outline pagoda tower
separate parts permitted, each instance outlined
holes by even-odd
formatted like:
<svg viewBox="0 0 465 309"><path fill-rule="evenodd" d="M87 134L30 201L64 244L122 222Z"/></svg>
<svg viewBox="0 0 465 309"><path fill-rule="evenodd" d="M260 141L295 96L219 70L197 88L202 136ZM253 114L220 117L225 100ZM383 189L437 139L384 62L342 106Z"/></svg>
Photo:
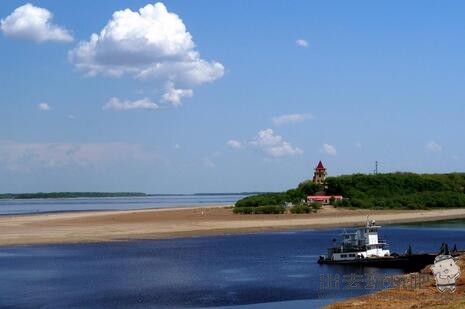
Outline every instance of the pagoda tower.
<svg viewBox="0 0 465 309"><path fill-rule="evenodd" d="M313 183L318 184L324 184L327 174L326 169L323 164L322 161L319 161L318 165L316 166L313 178Z"/></svg>

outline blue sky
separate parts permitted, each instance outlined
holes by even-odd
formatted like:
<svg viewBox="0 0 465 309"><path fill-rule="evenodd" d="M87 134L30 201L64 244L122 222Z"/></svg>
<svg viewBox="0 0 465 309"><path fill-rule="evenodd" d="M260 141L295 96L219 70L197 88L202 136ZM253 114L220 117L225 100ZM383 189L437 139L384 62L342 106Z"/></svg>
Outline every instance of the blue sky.
<svg viewBox="0 0 465 309"><path fill-rule="evenodd" d="M141 191L151 193L225 192L287 189L310 177L318 160L323 160L330 175L373 171L375 159L379 161L381 171L447 172L464 171L465 147L462 138L465 128L465 94L463 88L465 77L465 3L458 1L439 2L435 1L356 1L164 1L162 5L147 1L39 1L4 1L0 3L1 34L0 39L0 192L61 191Z"/></svg>

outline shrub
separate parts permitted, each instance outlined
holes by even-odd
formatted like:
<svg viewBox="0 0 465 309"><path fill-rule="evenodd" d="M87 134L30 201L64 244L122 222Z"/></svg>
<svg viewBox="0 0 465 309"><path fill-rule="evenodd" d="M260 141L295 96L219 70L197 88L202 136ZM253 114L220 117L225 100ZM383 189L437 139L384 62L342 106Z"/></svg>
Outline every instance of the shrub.
<svg viewBox="0 0 465 309"><path fill-rule="evenodd" d="M233 213L238 214L253 214L255 209L255 207L234 207L233 212Z"/></svg>
<svg viewBox="0 0 465 309"><path fill-rule="evenodd" d="M299 214L308 213L311 211L311 208L305 205L296 205L290 209L291 213L295 214Z"/></svg>
<svg viewBox="0 0 465 309"><path fill-rule="evenodd" d="M234 207L233 212L237 214L282 214L286 211L284 206L274 205L266 205L268 206L247 207Z"/></svg>
<svg viewBox="0 0 465 309"><path fill-rule="evenodd" d="M283 204L286 200L286 194L284 193L264 193L266 194L262 194L250 196L244 198L236 202L235 206L238 207L253 207L271 205L278 205Z"/></svg>
<svg viewBox="0 0 465 309"><path fill-rule="evenodd" d="M254 207L272 205L280 205L286 202L291 202L295 204L300 202L301 200L305 200L307 196L315 193L324 189L322 185L317 185L310 181L306 181L299 184L297 188L289 190L285 192L275 193L267 193L250 196L244 198L236 202L235 207Z"/></svg>
<svg viewBox="0 0 465 309"><path fill-rule="evenodd" d="M344 199L342 200L336 201L334 205L336 207L349 207L351 206L349 201L348 199Z"/></svg>
<svg viewBox="0 0 465 309"><path fill-rule="evenodd" d="M311 204L312 209L316 212L317 210L321 209L322 205L320 202L315 202Z"/></svg>
<svg viewBox="0 0 465 309"><path fill-rule="evenodd" d="M283 214L285 211L285 207L283 206L274 205L271 205L267 206L260 206L256 207L254 213L257 214Z"/></svg>

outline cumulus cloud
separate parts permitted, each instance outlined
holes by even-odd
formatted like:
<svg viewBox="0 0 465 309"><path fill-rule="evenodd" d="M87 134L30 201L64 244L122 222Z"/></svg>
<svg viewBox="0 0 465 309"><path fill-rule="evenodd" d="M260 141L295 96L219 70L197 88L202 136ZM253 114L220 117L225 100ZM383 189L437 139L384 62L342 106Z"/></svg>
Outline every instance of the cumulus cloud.
<svg viewBox="0 0 465 309"><path fill-rule="evenodd" d="M237 140L230 140L227 142L227 146L233 149L239 149L243 148L243 146L241 142Z"/></svg>
<svg viewBox="0 0 465 309"><path fill-rule="evenodd" d="M70 42L74 40L70 32L64 28L52 24L53 14L49 11L47 9L34 6L28 3L15 9L10 15L0 21L0 27L5 36L13 38L29 40L40 42L50 41L59 42Z"/></svg>
<svg viewBox="0 0 465 309"><path fill-rule="evenodd" d="M39 103L37 106L38 109L42 111L47 111L51 109L51 106L50 108L49 104L42 102L44 103Z"/></svg>
<svg viewBox="0 0 465 309"><path fill-rule="evenodd" d="M220 62L203 60L196 50L192 36L187 30L181 18L177 15L168 11L164 4L159 2L153 5L149 4L135 12L129 9L114 12L112 17L99 33L93 33L88 41L82 41L74 49L69 52L69 60L74 64L76 68L90 75L100 74L114 76L119 76L127 74L137 79L153 80L162 85L170 85L162 98L166 101L179 106L182 97L188 97L193 95L192 87L217 80L224 75L224 67Z"/></svg>
<svg viewBox="0 0 465 309"><path fill-rule="evenodd" d="M309 44L306 40L302 39L297 39L299 40L295 40L297 41L295 42L297 46L305 48L308 48Z"/></svg>
<svg viewBox="0 0 465 309"><path fill-rule="evenodd" d="M441 152L442 150L442 146L434 141L430 141L425 145L425 149L430 152Z"/></svg>
<svg viewBox="0 0 465 309"><path fill-rule="evenodd" d="M192 97L193 95L193 90L189 89L175 89L173 83L169 83L167 87L167 91L166 92L163 96L163 101L168 102L174 106L180 106L181 104L181 99L184 97Z"/></svg>
<svg viewBox="0 0 465 309"><path fill-rule="evenodd" d="M112 110L121 111L125 110L144 109L154 110L160 108L157 104L146 98L139 100L132 101L126 100L123 101L115 97L112 97L103 107L104 110Z"/></svg>
<svg viewBox="0 0 465 309"><path fill-rule="evenodd" d="M308 113L304 113L300 114L288 114L275 117L271 118L274 125L280 125L296 123L302 122L314 118L312 114Z"/></svg>
<svg viewBox="0 0 465 309"><path fill-rule="evenodd" d="M290 143L286 142L281 136L274 133L272 129L268 129L259 131L257 137L250 143L260 148L266 155L273 157L278 157L299 155L303 153L301 149L297 147L293 147Z"/></svg>
<svg viewBox="0 0 465 309"><path fill-rule="evenodd" d="M275 134L272 129L266 129L258 132L257 136L249 143L253 147L259 149L266 155L271 157L276 158L287 156L293 156L302 154L303 152L300 148L294 147L288 142L283 139L280 135Z"/></svg>
<svg viewBox="0 0 465 309"><path fill-rule="evenodd" d="M331 156L336 156L337 154L337 152L334 146L329 144L325 144L327 143L323 144L323 151L327 154Z"/></svg>
<svg viewBox="0 0 465 309"><path fill-rule="evenodd" d="M152 151L145 150L141 145L125 143L84 144L70 143L19 143L8 141L0 141L0 163L8 169L14 171L27 171L36 169L51 168L59 168L67 166L74 167L98 167L103 165L116 164L123 162L133 161L138 162L159 162L161 159L159 155Z"/></svg>

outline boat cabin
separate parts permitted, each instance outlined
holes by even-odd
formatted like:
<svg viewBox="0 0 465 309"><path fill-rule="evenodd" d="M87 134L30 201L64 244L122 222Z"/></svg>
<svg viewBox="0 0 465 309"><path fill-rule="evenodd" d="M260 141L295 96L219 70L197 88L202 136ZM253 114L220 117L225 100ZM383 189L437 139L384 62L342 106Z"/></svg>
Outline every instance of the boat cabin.
<svg viewBox="0 0 465 309"><path fill-rule="evenodd" d="M385 240L378 237L378 230L381 226L376 225L374 220L367 219L367 223L365 227L359 228L352 232L344 232L342 235L342 242L338 245L328 250L328 258L335 260L346 260L364 258L389 256L390 252Z"/></svg>

